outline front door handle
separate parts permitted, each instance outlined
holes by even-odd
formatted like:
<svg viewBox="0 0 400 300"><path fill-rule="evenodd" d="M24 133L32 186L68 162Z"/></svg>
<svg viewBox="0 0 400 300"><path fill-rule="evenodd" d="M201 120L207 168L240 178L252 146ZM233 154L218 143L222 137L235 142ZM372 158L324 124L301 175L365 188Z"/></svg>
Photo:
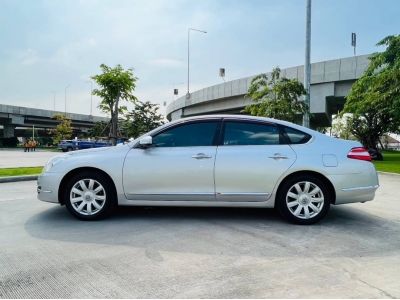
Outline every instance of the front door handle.
<svg viewBox="0 0 400 300"><path fill-rule="evenodd" d="M204 154L205 153L197 153L197 154L192 156L192 158L197 159L208 159L212 158L212 156Z"/></svg>
<svg viewBox="0 0 400 300"><path fill-rule="evenodd" d="M272 156L270 156L268 157L276 160L281 159L288 159L288 157L279 153L274 153L274 155Z"/></svg>

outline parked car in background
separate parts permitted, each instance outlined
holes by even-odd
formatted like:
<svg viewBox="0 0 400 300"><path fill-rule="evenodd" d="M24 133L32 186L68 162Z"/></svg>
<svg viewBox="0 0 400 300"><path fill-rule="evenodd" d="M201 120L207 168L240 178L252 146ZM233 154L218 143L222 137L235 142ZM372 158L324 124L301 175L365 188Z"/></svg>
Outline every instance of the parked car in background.
<svg viewBox="0 0 400 300"><path fill-rule="evenodd" d="M86 150L57 156L48 162L38 180L37 192L40 200L66 205L71 214L82 220L93 220L107 216L115 205L136 206L203 206L276 208L285 219L298 224L311 224L319 221L327 214L331 205L368 201L373 200L378 184L377 174L368 152L359 142L336 139L293 123L267 118L232 115L212 115L181 119L164 125L129 143L121 146Z"/></svg>
<svg viewBox="0 0 400 300"><path fill-rule="evenodd" d="M62 152L73 151L74 149L74 145L72 140L62 140L58 145L58 149L64 151Z"/></svg>
<svg viewBox="0 0 400 300"><path fill-rule="evenodd" d="M100 140L93 141L87 140L64 140L59 143L58 148L64 152L68 152L76 150L80 150L93 148L106 147L112 146L111 142Z"/></svg>

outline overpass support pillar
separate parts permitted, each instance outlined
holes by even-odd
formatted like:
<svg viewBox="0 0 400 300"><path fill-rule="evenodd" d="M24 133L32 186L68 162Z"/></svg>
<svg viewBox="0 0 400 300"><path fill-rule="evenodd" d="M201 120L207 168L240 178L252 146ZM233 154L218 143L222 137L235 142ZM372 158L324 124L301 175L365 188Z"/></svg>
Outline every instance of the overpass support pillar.
<svg viewBox="0 0 400 300"><path fill-rule="evenodd" d="M15 136L15 130L16 126L11 124L5 124L3 129L3 137L6 138L10 138Z"/></svg>

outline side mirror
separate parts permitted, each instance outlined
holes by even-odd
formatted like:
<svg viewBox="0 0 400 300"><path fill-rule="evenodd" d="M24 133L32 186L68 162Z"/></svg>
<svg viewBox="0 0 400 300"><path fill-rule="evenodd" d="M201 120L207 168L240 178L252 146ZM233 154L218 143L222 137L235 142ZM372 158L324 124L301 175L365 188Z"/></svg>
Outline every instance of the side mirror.
<svg viewBox="0 0 400 300"><path fill-rule="evenodd" d="M144 137L140 139L139 144L142 148L146 148L152 145L152 137L150 136L144 136Z"/></svg>

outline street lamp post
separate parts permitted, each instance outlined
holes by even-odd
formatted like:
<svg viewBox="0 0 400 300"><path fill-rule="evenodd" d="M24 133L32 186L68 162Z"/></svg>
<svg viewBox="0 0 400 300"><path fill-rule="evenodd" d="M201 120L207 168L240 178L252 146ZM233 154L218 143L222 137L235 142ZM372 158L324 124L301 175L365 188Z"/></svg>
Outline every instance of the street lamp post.
<svg viewBox="0 0 400 300"><path fill-rule="evenodd" d="M305 43L306 41L305 50L305 54L304 77L304 84L306 92L305 98L306 110L303 117L303 126L310 128L310 86L311 68L310 59L311 37L311 0L307 0L306 9L306 36Z"/></svg>
<svg viewBox="0 0 400 300"><path fill-rule="evenodd" d="M56 105L56 92L54 91L52 91L53 97L53 111L55 111Z"/></svg>
<svg viewBox="0 0 400 300"><path fill-rule="evenodd" d="M190 98L190 88L189 84L190 80L190 32L192 31L196 31L202 33L208 33L205 31L193 28L189 28L188 31L188 40L187 51L188 49L187 56L187 93L186 97L189 98Z"/></svg>
<svg viewBox="0 0 400 300"><path fill-rule="evenodd" d="M90 80L86 82L90 83L91 87L91 91L90 96L91 94L90 101L90 116L92 116L92 111L93 97L92 98L93 94L93 82L94 81Z"/></svg>
<svg viewBox="0 0 400 300"><path fill-rule="evenodd" d="M67 109L67 88L71 86L70 85L69 83L65 88L65 115L66 117Z"/></svg>

